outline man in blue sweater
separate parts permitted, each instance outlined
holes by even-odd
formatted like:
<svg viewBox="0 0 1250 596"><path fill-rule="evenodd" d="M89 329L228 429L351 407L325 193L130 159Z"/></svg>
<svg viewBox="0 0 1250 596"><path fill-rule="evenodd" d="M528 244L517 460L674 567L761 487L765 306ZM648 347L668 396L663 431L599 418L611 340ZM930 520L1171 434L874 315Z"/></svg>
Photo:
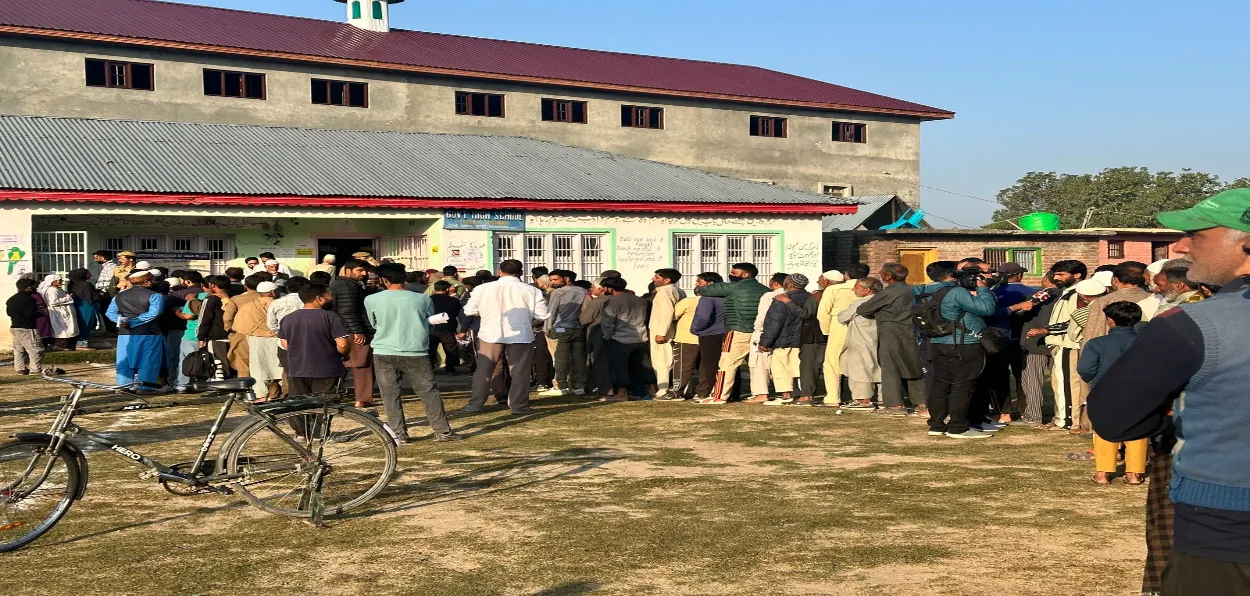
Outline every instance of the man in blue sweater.
<svg viewBox="0 0 1250 596"><path fill-rule="evenodd" d="M935 294L941 292L940 317L946 321L956 322L951 334L930 338L930 357L934 371L934 384L927 400L929 412L929 435L963 439L987 439L997 427L987 427L987 432L969 427L968 415L972 395L981 372L985 366L986 354L980 343L982 333L987 326L983 317L993 315L997 304L995 296L989 289L980 267L975 265L960 275L975 276L977 291L973 293L946 276L934 276L943 281L914 289L918 296L932 296L930 300L939 298Z"/></svg>
<svg viewBox="0 0 1250 596"><path fill-rule="evenodd" d="M1216 194L1187 210L1161 213L1156 218L1166 227L1187 232L1172 248L1190 262L1188 277L1196 282L1223 286L1220 293L1202 302L1187 304L1157 316L1140 332L1140 337L1098 383L1089 399L1089 415L1100 436L1108 441L1125 441L1168 434L1173 425L1169 410L1175 409L1175 447L1156 445L1157 461L1151 465L1152 484L1162 482L1171 458L1170 498L1174 503L1175 520L1172 534L1153 534L1155 511L1161 505L1152 492L1147 501L1147 582L1144 590L1180 595L1250 595L1250 415L1246 402L1250 383L1250 350L1245 349L1245 340L1250 334L1250 259L1245 248L1250 241L1250 189L1235 189ZM1152 577L1156 562L1166 561L1166 571Z"/></svg>

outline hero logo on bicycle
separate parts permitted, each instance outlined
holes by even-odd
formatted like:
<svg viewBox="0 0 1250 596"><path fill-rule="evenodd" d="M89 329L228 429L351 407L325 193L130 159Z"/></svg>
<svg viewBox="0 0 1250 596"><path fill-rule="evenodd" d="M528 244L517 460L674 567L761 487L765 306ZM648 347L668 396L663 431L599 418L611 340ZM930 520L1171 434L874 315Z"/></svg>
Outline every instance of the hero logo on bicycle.
<svg viewBox="0 0 1250 596"><path fill-rule="evenodd" d="M141 461L142 457L141 455L119 445L113 445L110 449L135 461Z"/></svg>

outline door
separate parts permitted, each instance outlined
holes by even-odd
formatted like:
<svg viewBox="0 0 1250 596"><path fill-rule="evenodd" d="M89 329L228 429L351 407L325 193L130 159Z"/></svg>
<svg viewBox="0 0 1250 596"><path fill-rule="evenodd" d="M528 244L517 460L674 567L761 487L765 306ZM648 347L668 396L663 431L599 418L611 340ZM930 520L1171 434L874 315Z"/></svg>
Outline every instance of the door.
<svg viewBox="0 0 1250 596"><path fill-rule="evenodd" d="M927 279L925 275L925 268L937 260L936 253L936 249L904 249L899 251L899 263L908 269L907 283L914 285L927 283Z"/></svg>
<svg viewBox="0 0 1250 596"><path fill-rule="evenodd" d="M1152 247L1152 259L1156 261L1168 259L1170 255L1169 255L1171 243L1167 242L1160 242L1156 241L1151 243Z"/></svg>

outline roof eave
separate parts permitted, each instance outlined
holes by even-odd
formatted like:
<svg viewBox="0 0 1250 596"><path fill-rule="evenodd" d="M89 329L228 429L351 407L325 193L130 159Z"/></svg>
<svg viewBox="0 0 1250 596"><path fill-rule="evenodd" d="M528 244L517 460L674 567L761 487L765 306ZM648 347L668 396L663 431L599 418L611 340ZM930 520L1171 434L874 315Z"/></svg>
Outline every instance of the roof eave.
<svg viewBox="0 0 1250 596"><path fill-rule="evenodd" d="M740 102L744 103L911 117L924 121L952 119L956 113L942 110L933 111L902 110L805 101L785 100L699 92L682 91L520 75L504 74L321 56L176 41L9 25L0 25L0 34L97 42L259 58L405 72L441 76L537 84L664 96Z"/></svg>

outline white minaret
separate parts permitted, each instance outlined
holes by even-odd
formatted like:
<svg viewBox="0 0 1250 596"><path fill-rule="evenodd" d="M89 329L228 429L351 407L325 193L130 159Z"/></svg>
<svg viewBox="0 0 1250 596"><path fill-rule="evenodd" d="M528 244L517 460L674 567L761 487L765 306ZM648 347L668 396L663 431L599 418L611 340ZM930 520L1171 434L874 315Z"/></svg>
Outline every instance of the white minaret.
<svg viewBox="0 0 1250 596"><path fill-rule="evenodd" d="M335 0L347 4L347 22L351 25L362 29L379 32L389 32L389 5L398 4L405 0Z"/></svg>

